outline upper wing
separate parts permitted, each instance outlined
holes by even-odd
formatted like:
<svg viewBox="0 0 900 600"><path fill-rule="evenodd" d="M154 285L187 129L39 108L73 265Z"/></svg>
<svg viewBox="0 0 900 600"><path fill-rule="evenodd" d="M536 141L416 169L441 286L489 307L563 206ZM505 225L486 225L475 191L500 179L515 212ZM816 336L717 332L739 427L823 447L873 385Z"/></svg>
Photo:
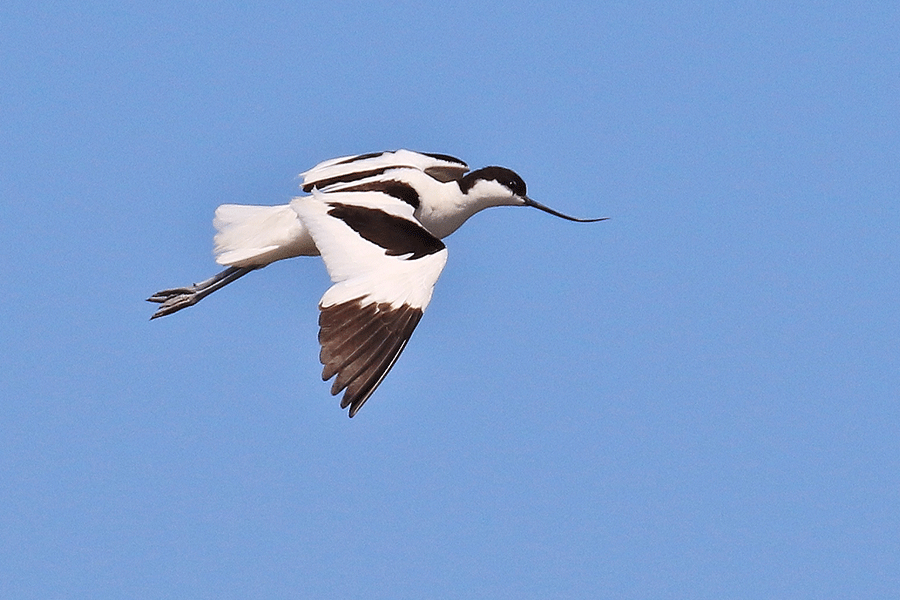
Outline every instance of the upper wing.
<svg viewBox="0 0 900 600"><path fill-rule="evenodd" d="M317 245L334 285L326 291L320 302L319 335L324 381L337 374L331 392L334 396L346 388L341 404L342 408L350 406L350 417L354 416L390 370L404 348L430 300L434 286L446 262L447 252L443 243L427 231L414 219L412 206L386 193L331 192L326 194L313 189L312 196L297 198L291 204Z"/></svg>
<svg viewBox="0 0 900 600"><path fill-rule="evenodd" d="M336 158L322 162L311 169L301 174L303 178L302 188L306 193L316 188L322 191L333 191L357 181L382 174L391 169L413 168L424 172L440 182L445 182L461 178L468 170L466 163L456 158L446 155L414 152L407 150L399 150L392 152L383 152Z"/></svg>

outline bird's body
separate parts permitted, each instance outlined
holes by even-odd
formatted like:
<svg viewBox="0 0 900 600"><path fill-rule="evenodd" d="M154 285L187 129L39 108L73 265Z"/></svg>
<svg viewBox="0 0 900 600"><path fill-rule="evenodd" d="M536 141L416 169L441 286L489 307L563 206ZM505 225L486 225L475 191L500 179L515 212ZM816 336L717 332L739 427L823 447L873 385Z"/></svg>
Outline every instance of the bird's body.
<svg viewBox="0 0 900 600"><path fill-rule="evenodd" d="M429 302L435 284L445 264L448 252L441 240L455 231L473 214L491 206L532 206L566 219L579 221L548 208L526 197L524 180L507 168L489 167L470 172L464 161L445 155L400 150L331 159L303 173L302 189L309 194L281 206L222 205L216 211L215 261L228 268L210 279L193 286L161 291L148 300L162 304L152 318L163 316L192 305L210 293L256 269L285 258L321 255L334 284L320 300L320 338L324 381L336 375L332 395L345 389L341 407L349 406L351 418L381 382L402 351Z"/></svg>

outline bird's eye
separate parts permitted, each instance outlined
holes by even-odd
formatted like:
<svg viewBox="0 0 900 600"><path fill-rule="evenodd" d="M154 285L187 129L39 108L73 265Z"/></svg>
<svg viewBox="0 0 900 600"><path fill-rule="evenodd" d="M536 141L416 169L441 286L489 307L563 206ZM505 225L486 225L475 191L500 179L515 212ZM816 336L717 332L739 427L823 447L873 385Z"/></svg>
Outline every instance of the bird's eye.
<svg viewBox="0 0 900 600"><path fill-rule="evenodd" d="M521 182L517 180L513 179L508 179L504 185L514 194L518 196L522 196L526 193Z"/></svg>

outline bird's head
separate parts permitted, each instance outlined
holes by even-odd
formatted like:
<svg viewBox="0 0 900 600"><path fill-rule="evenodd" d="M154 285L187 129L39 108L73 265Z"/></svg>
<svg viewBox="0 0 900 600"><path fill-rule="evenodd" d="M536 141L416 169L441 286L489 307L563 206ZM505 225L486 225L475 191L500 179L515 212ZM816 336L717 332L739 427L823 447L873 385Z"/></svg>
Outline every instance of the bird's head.
<svg viewBox="0 0 900 600"><path fill-rule="evenodd" d="M581 219L566 215L548 207L528 197L525 181L512 170L502 167L491 166L473 171L458 180L459 186L463 194L471 204L477 206L476 211L492 206L530 206L558 217L572 221L581 222L596 222L607 218Z"/></svg>

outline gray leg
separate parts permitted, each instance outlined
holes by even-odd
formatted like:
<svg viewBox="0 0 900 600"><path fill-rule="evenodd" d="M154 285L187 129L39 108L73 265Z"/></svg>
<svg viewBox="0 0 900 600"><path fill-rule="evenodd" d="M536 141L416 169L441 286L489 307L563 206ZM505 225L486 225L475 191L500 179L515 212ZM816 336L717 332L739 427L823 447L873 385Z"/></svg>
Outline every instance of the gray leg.
<svg viewBox="0 0 900 600"><path fill-rule="evenodd" d="M147 300L161 305L155 313L151 316L151 320L160 317L168 315L195 304L208 295L260 267L251 266L249 267L229 267L216 275L206 280L188 287L168 289L156 293Z"/></svg>

